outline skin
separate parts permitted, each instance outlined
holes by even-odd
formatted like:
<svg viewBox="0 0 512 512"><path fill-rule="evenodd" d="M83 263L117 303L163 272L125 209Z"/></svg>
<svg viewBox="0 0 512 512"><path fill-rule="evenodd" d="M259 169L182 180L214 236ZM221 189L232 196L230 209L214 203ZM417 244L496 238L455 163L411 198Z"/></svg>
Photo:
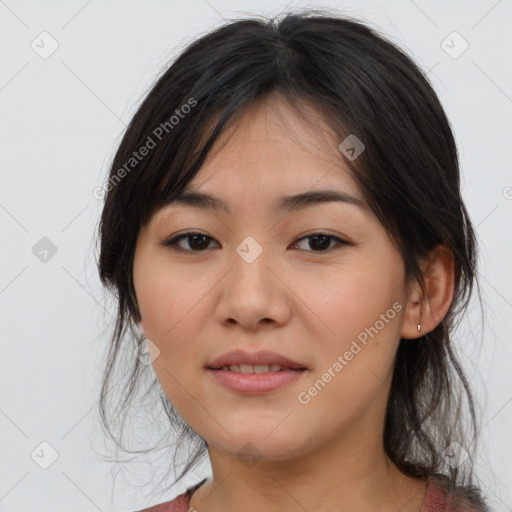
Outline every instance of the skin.
<svg viewBox="0 0 512 512"><path fill-rule="evenodd" d="M369 208L335 202L313 205L301 211L273 215L269 207L280 196L322 188L339 189L361 199L363 194L348 171L327 126L319 119L313 130L277 97L270 97L251 106L229 137L225 135L189 186L222 198L230 207L231 213L199 209L177 203L159 210L138 235L133 269L135 288L145 335L161 352L152 364L163 391L189 426L207 441L213 477L193 494L190 506L200 512L218 512L226 510L265 511L419 511L425 495L426 483L403 475L391 462L383 450L384 419L394 358L401 337L413 339L432 329L444 318L453 297L453 260L447 249L439 247L425 265L428 302L417 284L407 282L401 257L388 235ZM301 379L271 393L249 396L229 391L206 374L205 366L209 360L235 348L274 350L308 367ZM403 307L344 367L306 405L298 402L297 395L311 387L347 351L363 330L375 324L396 302ZM181 251L158 243L187 231L199 230L211 238L207 249L198 249L189 238L180 241ZM249 235L258 241L264 252L250 265L235 250ZM352 244L340 244L332 238L328 249L319 249L308 236L323 230ZM254 455L256 462L248 465L237 453L243 448ZM322 127L327 146L315 136ZM422 333L416 332L421 313Z"/></svg>

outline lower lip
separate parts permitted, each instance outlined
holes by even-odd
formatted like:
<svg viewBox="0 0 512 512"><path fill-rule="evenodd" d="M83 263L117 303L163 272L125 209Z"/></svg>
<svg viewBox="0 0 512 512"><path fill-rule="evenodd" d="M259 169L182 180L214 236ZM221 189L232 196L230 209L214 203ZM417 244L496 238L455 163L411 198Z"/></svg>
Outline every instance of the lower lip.
<svg viewBox="0 0 512 512"><path fill-rule="evenodd" d="M207 372L211 375L227 388L238 393L250 395L260 394L273 391L285 385L300 379L307 370L297 370L287 369L274 372L244 374L240 372L235 372L227 370L215 370L208 367Z"/></svg>

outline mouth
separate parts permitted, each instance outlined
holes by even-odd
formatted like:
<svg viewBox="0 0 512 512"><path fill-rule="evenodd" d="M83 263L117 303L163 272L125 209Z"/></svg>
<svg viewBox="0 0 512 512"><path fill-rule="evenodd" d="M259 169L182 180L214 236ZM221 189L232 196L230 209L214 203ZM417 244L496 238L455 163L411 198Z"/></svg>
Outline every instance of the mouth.
<svg viewBox="0 0 512 512"><path fill-rule="evenodd" d="M308 368L303 367L293 368L276 364L264 365L236 364L230 365L225 365L217 367L208 367L208 369L217 371L228 372L226 371L245 374L260 374L280 372L289 371L303 371Z"/></svg>
<svg viewBox="0 0 512 512"><path fill-rule="evenodd" d="M269 351L250 352L238 349L225 353L213 360L208 361L206 368L212 370L233 372L247 374L261 374L288 371L306 370L305 365L291 359L277 352Z"/></svg>
<svg viewBox="0 0 512 512"><path fill-rule="evenodd" d="M209 379L211 379L212 385L221 385L223 389L233 392L239 395L263 395L271 392L276 393L287 388L303 378L309 371L305 368L298 368L282 367L278 365L238 365L234 364L216 368L207 367L206 371Z"/></svg>

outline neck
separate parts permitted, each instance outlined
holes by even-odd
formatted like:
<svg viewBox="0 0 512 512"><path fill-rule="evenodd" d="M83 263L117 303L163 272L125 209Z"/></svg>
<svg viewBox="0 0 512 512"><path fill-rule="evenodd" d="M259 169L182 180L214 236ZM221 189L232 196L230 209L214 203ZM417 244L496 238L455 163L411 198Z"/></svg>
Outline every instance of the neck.
<svg viewBox="0 0 512 512"><path fill-rule="evenodd" d="M364 429L357 428L327 443L324 438L318 448L285 460L269 460L255 452L253 458L237 458L208 445L213 477L193 494L190 505L199 512L218 512L226 510L243 510L247 512L259 512L263 510L270 512L288 512L300 510L313 510L320 512L336 510L341 512L357 510L361 512L382 511L418 512L425 497L426 483L403 475L392 463L383 450L382 437L366 435Z"/></svg>

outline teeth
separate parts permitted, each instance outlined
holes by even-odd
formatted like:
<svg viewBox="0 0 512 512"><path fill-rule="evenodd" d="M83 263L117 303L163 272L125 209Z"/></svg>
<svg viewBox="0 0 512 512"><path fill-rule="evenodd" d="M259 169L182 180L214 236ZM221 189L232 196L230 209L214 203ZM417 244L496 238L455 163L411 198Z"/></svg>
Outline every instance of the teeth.
<svg viewBox="0 0 512 512"><path fill-rule="evenodd" d="M247 365L241 364L243 365L235 365L223 366L222 369L224 371L229 371L238 372L246 374L253 373L263 373L280 371L282 368L281 366L273 364L269 365Z"/></svg>

